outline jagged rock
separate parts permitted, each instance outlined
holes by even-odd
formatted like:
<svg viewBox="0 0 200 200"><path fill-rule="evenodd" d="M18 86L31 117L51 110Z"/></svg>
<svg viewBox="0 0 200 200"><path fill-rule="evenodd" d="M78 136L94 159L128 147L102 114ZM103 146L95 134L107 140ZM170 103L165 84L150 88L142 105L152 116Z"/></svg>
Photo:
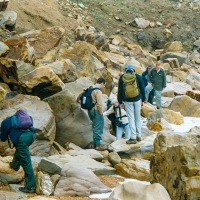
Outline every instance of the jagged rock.
<svg viewBox="0 0 200 200"><path fill-rule="evenodd" d="M142 183L138 182L128 182L118 186L112 193L108 199L109 200L123 199L124 200L131 200L135 199L140 200L163 200L171 200L171 199L168 193L164 187L161 184L157 183L149 185L146 185Z"/></svg>
<svg viewBox="0 0 200 200"><path fill-rule="evenodd" d="M1 190L0 193L0 199L3 200L15 200L24 199L26 196L24 194L20 193L5 191Z"/></svg>
<svg viewBox="0 0 200 200"><path fill-rule="evenodd" d="M13 115L19 108L24 109L26 109L29 115L32 116L34 122L34 126L36 130L36 133L37 139L44 140L54 141L56 130L55 122L55 118L49 106L46 102L42 101L40 101L38 97L27 96L20 94L10 99L4 101L3 106L3 112L0 112L0 123L7 117Z"/></svg>
<svg viewBox="0 0 200 200"><path fill-rule="evenodd" d="M20 86L20 81L19 83L20 78L34 70L36 68L33 65L26 63L23 61L14 60L6 58L0 58L0 75L4 82L6 83L15 84L19 84Z"/></svg>
<svg viewBox="0 0 200 200"><path fill-rule="evenodd" d="M141 108L141 115L144 117L148 117L148 114L149 116L152 112L156 111L156 107L149 103L145 103Z"/></svg>
<svg viewBox="0 0 200 200"><path fill-rule="evenodd" d="M72 156L83 155L88 156L88 157L98 161L101 161L103 158L103 156L97 151L93 149L85 149L87 150L81 149L83 150L70 150L65 153L68 154Z"/></svg>
<svg viewBox="0 0 200 200"><path fill-rule="evenodd" d="M55 188L60 179L61 176L57 174L55 174L51 176L51 180L53 184L54 188Z"/></svg>
<svg viewBox="0 0 200 200"><path fill-rule="evenodd" d="M85 167L92 170L95 174L107 174L107 175L116 173L114 168L105 166L104 164L96 161L92 159L87 156L83 155L73 156L67 155L69 154L65 154L63 155L56 155L47 157L42 159L39 165L42 170L50 174L61 174L61 171L65 163L71 164L75 166L80 166Z"/></svg>
<svg viewBox="0 0 200 200"><path fill-rule="evenodd" d="M196 64L200 64L200 53L196 51L194 51L190 56L190 62ZM199 51L200 51L200 50L199 49Z"/></svg>
<svg viewBox="0 0 200 200"><path fill-rule="evenodd" d="M149 129L153 131L157 131L168 130L172 130L172 128L170 124L164 119L162 118L157 119L155 122L154 121L151 125L150 127L149 125Z"/></svg>
<svg viewBox="0 0 200 200"><path fill-rule="evenodd" d="M115 45L119 45L123 40L117 35L113 35L108 38L110 39L112 44Z"/></svg>
<svg viewBox="0 0 200 200"><path fill-rule="evenodd" d="M0 0L0 6L1 10L0 11L5 11L8 5L9 1L10 0Z"/></svg>
<svg viewBox="0 0 200 200"><path fill-rule="evenodd" d="M164 60L168 58L177 58L179 62L180 65L184 64L182 63L187 63L187 57L188 59L187 53L181 53L171 52L167 52L163 54L162 54L160 58L162 59L160 60Z"/></svg>
<svg viewBox="0 0 200 200"><path fill-rule="evenodd" d="M27 62L31 62L33 58L34 54L34 48L30 46L30 45L26 38L21 37L17 37L15 38L11 38L7 40L4 40L4 42L9 48L10 49L7 55L6 54L6 58L16 60L21 60Z"/></svg>
<svg viewBox="0 0 200 200"><path fill-rule="evenodd" d="M53 70L45 66L43 67L37 68L29 73L20 78L20 84L27 92L27 93L39 96L42 99L52 95L64 89L65 85L64 84L60 79L54 72Z"/></svg>
<svg viewBox="0 0 200 200"><path fill-rule="evenodd" d="M50 177L48 174L43 174L40 170L38 173L37 171L36 182L36 192L37 194L50 195L54 192L54 187Z"/></svg>
<svg viewBox="0 0 200 200"><path fill-rule="evenodd" d="M19 35L27 39L29 43L34 49L35 50L34 57L36 60L41 58L46 55L47 52L51 49L58 46L60 41L62 38L65 32L65 29L62 27L50 27L52 28L48 28L40 30L36 30L30 31Z"/></svg>
<svg viewBox="0 0 200 200"><path fill-rule="evenodd" d="M0 103L2 103L5 98L6 94L10 93L11 91L8 85L4 83L0 83Z"/></svg>
<svg viewBox="0 0 200 200"><path fill-rule="evenodd" d="M189 84L182 82L171 82L173 83L168 83L167 86L168 87L174 90L174 94L177 95L181 95L186 94L187 91L192 90L192 88Z"/></svg>
<svg viewBox="0 0 200 200"><path fill-rule="evenodd" d="M133 159L122 159L122 161L118 164L115 165L115 168L118 174L122 176L127 178L131 178L143 181L148 181L148 183L151 179L150 174L150 161L142 159L138 159L137 158Z"/></svg>
<svg viewBox="0 0 200 200"><path fill-rule="evenodd" d="M135 18L134 21L129 25L136 26L139 28L144 28L144 29L148 27L150 23L151 22L142 18Z"/></svg>
<svg viewBox="0 0 200 200"><path fill-rule="evenodd" d="M183 116L179 113L181 112L175 112L172 110L168 110L170 109L162 108L164 109L159 109L149 115L147 119L148 119L147 127L151 130L157 131L161 131L159 130L155 130L156 126L155 127L155 123L158 123L157 126L159 124L159 120L160 120L161 124L160 124L162 128L166 127L166 128L170 126L163 121L159 119L161 119L161 118L165 119L168 123L172 123L173 124L179 125L183 123ZM162 125L163 123L163 127Z"/></svg>
<svg viewBox="0 0 200 200"><path fill-rule="evenodd" d="M33 144L29 147L30 152L32 156L37 156L35 155L39 156L46 157L51 155L51 147L49 141L45 140L35 140Z"/></svg>
<svg viewBox="0 0 200 200"><path fill-rule="evenodd" d="M157 182L161 184L166 188L170 195L172 200L176 200L178 199L182 200L187 199L200 199L200 193L198 185L200 184L199 167L200 163L199 162L199 158L200 144L199 146L200 139L198 133L174 133L172 134L168 132L160 132L154 142L154 156L151 162L151 172L153 180L152 181L153 183Z"/></svg>
<svg viewBox="0 0 200 200"><path fill-rule="evenodd" d="M179 69L180 67L179 63L177 58L168 58L163 61L169 64L171 69Z"/></svg>
<svg viewBox="0 0 200 200"><path fill-rule="evenodd" d="M172 41L174 42L169 42L165 44L164 48L163 53L168 52L181 52L183 49L182 43L179 41Z"/></svg>
<svg viewBox="0 0 200 200"><path fill-rule="evenodd" d="M107 187L100 181L98 177L96 177L94 173L89 169L83 166L76 166L69 164L65 164L61 172L61 178L58 183L55 189L54 195L57 196L89 196L90 194L97 193L104 193L109 192L112 190L111 189Z"/></svg>
<svg viewBox="0 0 200 200"><path fill-rule="evenodd" d="M64 83L71 82L75 81L77 78L76 68L74 64L68 59L64 60L66 61L56 61L52 63L44 64L46 65L42 64L41 63L40 67L42 66L46 66L52 69L53 69L54 72Z"/></svg>
<svg viewBox="0 0 200 200"><path fill-rule="evenodd" d="M173 98L174 96L174 87L170 87L168 84L167 87L163 89L162 94L163 97L168 97Z"/></svg>
<svg viewBox="0 0 200 200"><path fill-rule="evenodd" d="M0 55L1 57L7 54L9 50L9 47L4 43L0 41Z"/></svg>
<svg viewBox="0 0 200 200"><path fill-rule="evenodd" d="M18 171L16 171L9 167L9 162L11 162L13 158L11 156L3 157L0 156L0 182L3 183L18 183L22 181L24 177L24 172L21 166Z"/></svg>
<svg viewBox="0 0 200 200"><path fill-rule="evenodd" d="M196 100L200 102L200 91L198 90L193 90L191 91L187 91L186 94L187 95L193 99Z"/></svg>
<svg viewBox="0 0 200 200"><path fill-rule="evenodd" d="M187 95L183 95L181 96L176 96L169 106L169 109L173 110L177 112L179 112L184 116L199 117L200 115L200 103L198 101L194 100L188 96Z"/></svg>
<svg viewBox="0 0 200 200"><path fill-rule="evenodd" d="M1 24L5 24L6 26L13 27L15 26L17 18L17 13L15 11L9 10L4 10L6 11L1 11L0 14Z"/></svg>
<svg viewBox="0 0 200 200"><path fill-rule="evenodd" d="M111 88L113 84L112 82L113 80L111 75L108 71L104 65L104 63L108 63L109 61L109 57L108 59L104 52L101 52L96 49L96 47L86 42L82 41L78 41L74 44L73 48L68 49L64 48L61 48L59 52L58 59L60 61L65 61L66 59L70 59L72 63L76 66L76 71L78 78L83 77L90 77L93 81L94 83L100 77L102 77L106 79L107 84L106 85L106 89L108 90L108 94L111 90Z"/></svg>
<svg viewBox="0 0 200 200"><path fill-rule="evenodd" d="M121 159L117 152L112 152L110 153L109 153L108 157L109 163L110 161L113 166L114 166L122 161L121 160Z"/></svg>
<svg viewBox="0 0 200 200"><path fill-rule="evenodd" d="M110 148L119 153L124 152L131 158L140 158L148 160L150 160L152 156L153 148L153 143L156 136L156 134L154 134L141 139L143 140L142 141L137 143L138 144L126 144L126 140L124 139L117 140L110 144Z"/></svg>

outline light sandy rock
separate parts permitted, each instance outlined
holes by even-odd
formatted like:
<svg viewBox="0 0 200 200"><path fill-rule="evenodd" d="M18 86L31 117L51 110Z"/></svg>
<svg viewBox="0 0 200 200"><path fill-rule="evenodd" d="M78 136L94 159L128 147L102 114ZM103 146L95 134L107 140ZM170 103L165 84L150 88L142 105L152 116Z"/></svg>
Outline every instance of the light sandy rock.
<svg viewBox="0 0 200 200"><path fill-rule="evenodd" d="M108 38L110 39L112 44L114 45L118 45L123 41L122 38L121 38L117 35L112 35Z"/></svg>
<svg viewBox="0 0 200 200"><path fill-rule="evenodd" d="M171 82L173 83L168 83L167 86L168 87L173 89L176 96L177 95L182 95L186 94L187 91L192 90L192 88L189 84L182 82Z"/></svg>
<svg viewBox="0 0 200 200"><path fill-rule="evenodd" d="M167 83L167 87L163 89L162 94L163 97L168 97L173 98L174 96L174 87L170 87Z"/></svg>
<svg viewBox="0 0 200 200"><path fill-rule="evenodd" d="M178 59L176 58L168 58L164 60L164 62L169 64L171 69L174 69L172 70L176 69L180 69L180 65Z"/></svg>
<svg viewBox="0 0 200 200"><path fill-rule="evenodd" d="M98 177L96 177L94 173L89 169L84 167L85 166L76 166L68 164L65 164L61 172L61 178L56 186L54 194L56 196L89 196L90 194L99 193L104 193L109 192L112 190L111 189L107 187L100 181Z"/></svg>
<svg viewBox="0 0 200 200"><path fill-rule="evenodd" d="M200 103L198 101L194 100L188 96L187 95L183 95L181 96L176 96L169 106L169 109L173 110L177 112L179 112L184 116L199 117L200 115Z"/></svg>
<svg viewBox="0 0 200 200"><path fill-rule="evenodd" d="M27 198L30 200L56 200L56 198L52 198L43 196L34 196L36 197Z"/></svg>
<svg viewBox="0 0 200 200"><path fill-rule="evenodd" d="M83 150L70 150L65 153L66 154L68 154L72 156L83 155L88 156L88 157L98 161L101 161L103 158L103 156L97 151L93 149L85 149L87 150L81 149Z"/></svg>
<svg viewBox="0 0 200 200"><path fill-rule="evenodd" d="M149 103L145 103L141 108L141 115L144 117L148 117L152 112L156 111L156 107Z"/></svg>
<svg viewBox="0 0 200 200"><path fill-rule="evenodd" d="M27 196L21 193L12 192L6 191L1 190L0 193L0 199L3 200L12 200L25 199L26 197Z"/></svg>
<svg viewBox="0 0 200 200"><path fill-rule="evenodd" d="M111 144L110 143L110 148L119 153L121 152L125 152L126 153L132 158L140 158L150 160L152 156L153 148L153 143L156 136L156 134L155 134L142 138L142 141L137 143L138 144L126 144L126 140L124 139L117 140Z"/></svg>
<svg viewBox="0 0 200 200"><path fill-rule="evenodd" d="M61 174L61 171L64 165L65 164L67 163L76 166L81 166L90 169L96 174L107 174L107 175L111 174L115 174L115 169L110 167L105 166L104 164L96 161L84 155L72 156L66 154L64 155L59 155L51 156L42 159L39 165L42 170L50 174Z"/></svg>
<svg viewBox="0 0 200 200"><path fill-rule="evenodd" d="M109 162L113 165L111 166L114 166L122 161L121 160L121 159L117 152L111 152L112 153L109 153L108 158Z"/></svg>
<svg viewBox="0 0 200 200"><path fill-rule="evenodd" d="M150 182L151 181L150 170L150 161L142 159L135 158L134 160L133 157L130 161L130 159L122 159L122 161L118 164L115 165L115 168L118 174L124 177L129 178L137 179L138 180Z"/></svg>
<svg viewBox="0 0 200 200"><path fill-rule="evenodd" d="M163 126L164 130L166 128L170 128L170 125L168 123L174 124L179 125L183 123L183 117L180 112L175 112L172 110L168 110L170 109L162 108L164 109L159 109L149 115L147 119L148 119L147 127L151 130L155 131L160 131L159 129L162 128ZM165 120L168 122L167 124L165 121ZM158 130L157 130L156 130L156 126L158 129ZM163 119L164 119L164 120L160 120Z"/></svg>
<svg viewBox="0 0 200 200"><path fill-rule="evenodd" d="M142 183L138 182L128 182L118 186L112 193L108 199L109 200L131 200L135 199L140 200L163 200L171 200L171 199L168 193L164 187L161 184L157 183L149 185L146 185Z"/></svg>
<svg viewBox="0 0 200 200"><path fill-rule="evenodd" d="M154 122L150 125L152 126L148 126L151 131L158 131L167 130L171 130L172 132L172 128L170 124L163 118L160 118L158 119Z"/></svg>
<svg viewBox="0 0 200 200"><path fill-rule="evenodd" d="M24 172L21 166L18 171L16 171L9 167L9 162L13 162L12 161L13 158L11 156L3 157L0 156L0 182L7 183L18 183L22 181L24 177Z"/></svg>

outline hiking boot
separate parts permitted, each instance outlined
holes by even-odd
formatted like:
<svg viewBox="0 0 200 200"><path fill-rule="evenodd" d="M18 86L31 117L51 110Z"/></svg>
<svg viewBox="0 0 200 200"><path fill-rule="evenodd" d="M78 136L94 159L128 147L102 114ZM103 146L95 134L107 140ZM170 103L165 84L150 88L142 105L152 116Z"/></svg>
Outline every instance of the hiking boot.
<svg viewBox="0 0 200 200"><path fill-rule="evenodd" d="M85 148L86 149L95 149L96 145L94 142L90 142Z"/></svg>
<svg viewBox="0 0 200 200"><path fill-rule="evenodd" d="M135 139L130 139L126 141L126 144L136 144L137 142L137 140Z"/></svg>
<svg viewBox="0 0 200 200"><path fill-rule="evenodd" d="M13 170L18 171L20 167L21 166L18 167L14 166L12 162L9 163L10 168L15 169Z"/></svg>
<svg viewBox="0 0 200 200"><path fill-rule="evenodd" d="M137 137L137 141L140 142L142 140L141 137Z"/></svg>
<svg viewBox="0 0 200 200"><path fill-rule="evenodd" d="M36 189L34 188L20 187L19 186L19 190L22 192L27 193L35 193L36 191Z"/></svg>
<svg viewBox="0 0 200 200"><path fill-rule="evenodd" d="M108 149L109 148L105 145L101 145L103 144L97 145L96 143L96 148L94 148L98 151L103 151Z"/></svg>

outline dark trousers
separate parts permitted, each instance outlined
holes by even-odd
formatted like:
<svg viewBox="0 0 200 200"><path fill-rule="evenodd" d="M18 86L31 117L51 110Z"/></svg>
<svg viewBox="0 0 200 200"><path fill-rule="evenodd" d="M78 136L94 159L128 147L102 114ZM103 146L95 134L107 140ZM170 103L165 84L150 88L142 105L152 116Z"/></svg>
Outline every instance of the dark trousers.
<svg viewBox="0 0 200 200"><path fill-rule="evenodd" d="M25 173L25 187L31 189L29 188L34 188L36 187L34 173L31 160L29 149L29 146L34 142L36 135L35 137L35 133L31 132L24 132L20 137L18 142L16 146L15 145L16 150L14 155L13 160L11 164L12 165L14 169L18 170L20 168L20 164L21 165Z"/></svg>

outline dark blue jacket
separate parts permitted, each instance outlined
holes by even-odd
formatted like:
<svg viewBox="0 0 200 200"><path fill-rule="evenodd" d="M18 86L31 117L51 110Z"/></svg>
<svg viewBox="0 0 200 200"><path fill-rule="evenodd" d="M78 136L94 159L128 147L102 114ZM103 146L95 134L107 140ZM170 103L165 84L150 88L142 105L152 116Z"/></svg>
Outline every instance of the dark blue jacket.
<svg viewBox="0 0 200 200"><path fill-rule="evenodd" d="M8 134L9 135L12 142L15 147L21 135L22 134L28 131L36 132L34 131L36 130L32 127L28 129L24 129L14 128L12 126L11 118L13 117L10 117L6 118L6 119L2 121L1 126L1 141L5 142L8 138Z"/></svg>
<svg viewBox="0 0 200 200"><path fill-rule="evenodd" d="M123 101L131 102L135 102L141 99L142 99L142 102L146 101L145 100L145 88L143 84L142 79L140 75L136 74L137 81L139 90L139 95L133 98L125 98L124 93L124 88L123 86L124 84L122 79L123 75L121 75L118 83L118 101L121 105ZM128 73L130 73L129 71Z"/></svg>
<svg viewBox="0 0 200 200"><path fill-rule="evenodd" d="M148 80L147 82L148 74L148 70L145 70L142 74L142 80L145 87L148 85Z"/></svg>

